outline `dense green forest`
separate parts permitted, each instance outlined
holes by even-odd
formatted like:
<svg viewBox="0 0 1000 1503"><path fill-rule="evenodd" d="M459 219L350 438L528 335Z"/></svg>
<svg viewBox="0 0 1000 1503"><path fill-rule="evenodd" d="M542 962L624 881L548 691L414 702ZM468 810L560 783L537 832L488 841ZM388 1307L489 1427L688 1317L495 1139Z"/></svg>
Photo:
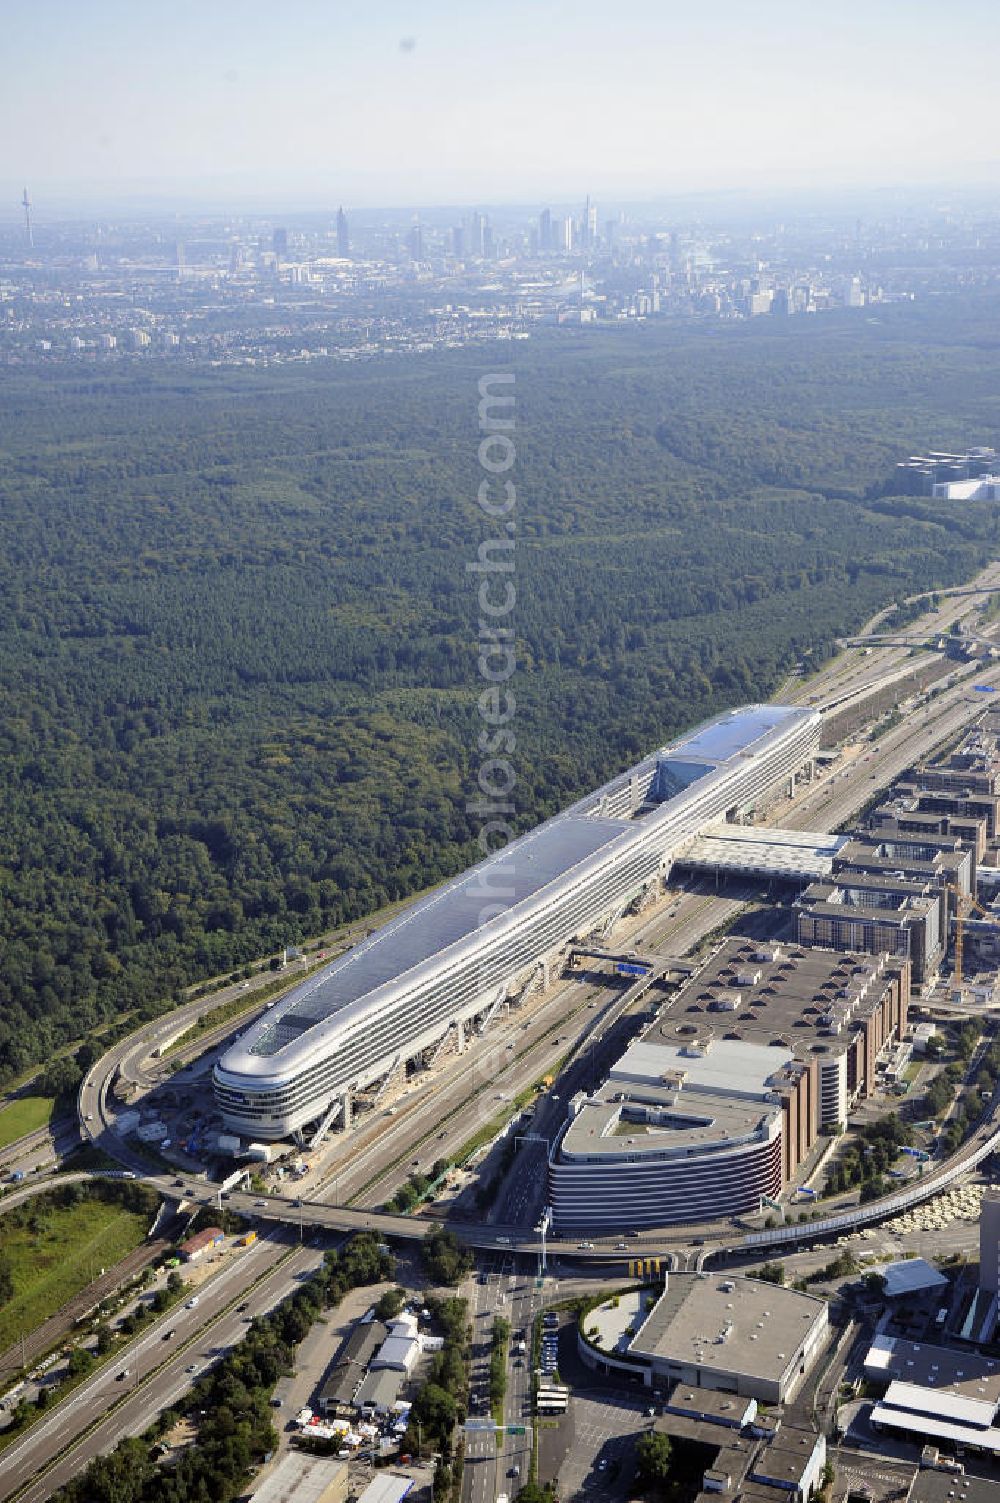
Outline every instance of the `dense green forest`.
<svg viewBox="0 0 1000 1503"><path fill-rule="evenodd" d="M126 1006L165 1007L180 987L409 893L461 868L474 854L478 716L476 550L487 531L477 504L478 378L490 368L514 370L517 397L516 702L517 819L530 824L675 731L723 705L771 693L789 665L897 596L962 579L998 550L998 506L942 504L878 494L895 461L918 447L1000 441L997 364L1000 306L972 293L961 299L788 321L545 332L529 342L373 364L177 371L151 363L81 375L78 367L0 371L0 669L5 699L0 735L0 1080Z"/></svg>

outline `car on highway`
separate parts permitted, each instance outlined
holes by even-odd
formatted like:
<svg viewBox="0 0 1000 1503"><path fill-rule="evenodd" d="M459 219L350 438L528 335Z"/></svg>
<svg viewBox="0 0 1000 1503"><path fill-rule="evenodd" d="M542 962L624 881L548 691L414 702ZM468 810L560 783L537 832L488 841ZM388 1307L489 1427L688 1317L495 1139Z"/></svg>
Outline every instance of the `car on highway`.
<svg viewBox="0 0 1000 1503"><path fill-rule="evenodd" d="M174 1328L170 1328L162 1334L161 1340L166 1341L170 1340L175 1334Z"/></svg>
<svg viewBox="0 0 1000 1503"><path fill-rule="evenodd" d="M263 1199L259 1199L254 1203L258 1207L264 1207L267 1205L267 1201Z"/></svg>
<svg viewBox="0 0 1000 1503"><path fill-rule="evenodd" d="M198 1368L197 1363L192 1363L187 1366L186 1371L189 1374L193 1374L197 1372Z"/></svg>
<svg viewBox="0 0 1000 1503"><path fill-rule="evenodd" d="M199 1302L199 1295L193 1295L186 1303L186 1308L191 1309L196 1308Z"/></svg>
<svg viewBox="0 0 1000 1503"><path fill-rule="evenodd" d="M129 1368L125 1368L116 1375L116 1382L122 1382L129 1376L130 1372Z"/></svg>

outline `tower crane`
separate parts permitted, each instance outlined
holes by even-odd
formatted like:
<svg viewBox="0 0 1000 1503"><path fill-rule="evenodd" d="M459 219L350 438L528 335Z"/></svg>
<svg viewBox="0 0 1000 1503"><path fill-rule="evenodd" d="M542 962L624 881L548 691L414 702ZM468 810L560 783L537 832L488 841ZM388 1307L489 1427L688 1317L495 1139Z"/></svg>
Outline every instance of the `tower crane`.
<svg viewBox="0 0 1000 1503"><path fill-rule="evenodd" d="M1000 923L994 913L988 910L974 897L969 893L964 893L954 884L948 883L947 887L955 899L955 937L954 960L954 984L960 988L963 982L964 939L964 925L966 920L972 913L976 913L1000 927Z"/></svg>

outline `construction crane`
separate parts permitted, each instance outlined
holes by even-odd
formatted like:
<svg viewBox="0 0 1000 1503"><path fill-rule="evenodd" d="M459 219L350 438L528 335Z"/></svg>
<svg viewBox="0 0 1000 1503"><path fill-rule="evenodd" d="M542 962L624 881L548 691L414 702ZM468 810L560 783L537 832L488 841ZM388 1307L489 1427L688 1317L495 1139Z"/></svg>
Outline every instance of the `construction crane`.
<svg viewBox="0 0 1000 1503"><path fill-rule="evenodd" d="M964 922L972 913L976 913L1000 927L1000 922L995 914L988 910L969 893L964 893L954 884L946 884L955 899L954 985L961 988L963 981L964 937Z"/></svg>

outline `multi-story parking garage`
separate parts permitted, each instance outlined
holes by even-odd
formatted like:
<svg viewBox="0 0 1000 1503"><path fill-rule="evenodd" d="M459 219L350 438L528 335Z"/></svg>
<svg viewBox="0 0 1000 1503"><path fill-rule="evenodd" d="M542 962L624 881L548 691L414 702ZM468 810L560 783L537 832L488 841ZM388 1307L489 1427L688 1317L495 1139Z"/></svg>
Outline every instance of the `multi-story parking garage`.
<svg viewBox="0 0 1000 1503"><path fill-rule="evenodd" d="M347 1122L351 1092L364 1088L495 1006L574 939L611 918L664 876L679 850L704 828L763 804L810 762L818 747L820 715L813 710L759 704L726 713L660 751L422 900L294 990L225 1052L214 1072L215 1095L227 1128L260 1139L279 1139L341 1110Z"/></svg>
<svg viewBox="0 0 1000 1503"><path fill-rule="evenodd" d="M558 1230L612 1231L710 1219L756 1210L762 1199L776 1199L815 1146L821 1131L836 1131L856 1102L874 1095L880 1063L905 1031L910 984L909 963L884 956L851 955L731 938L723 942L615 1064L599 1088L572 1098L567 1122L553 1145L548 1170L549 1201Z"/></svg>

